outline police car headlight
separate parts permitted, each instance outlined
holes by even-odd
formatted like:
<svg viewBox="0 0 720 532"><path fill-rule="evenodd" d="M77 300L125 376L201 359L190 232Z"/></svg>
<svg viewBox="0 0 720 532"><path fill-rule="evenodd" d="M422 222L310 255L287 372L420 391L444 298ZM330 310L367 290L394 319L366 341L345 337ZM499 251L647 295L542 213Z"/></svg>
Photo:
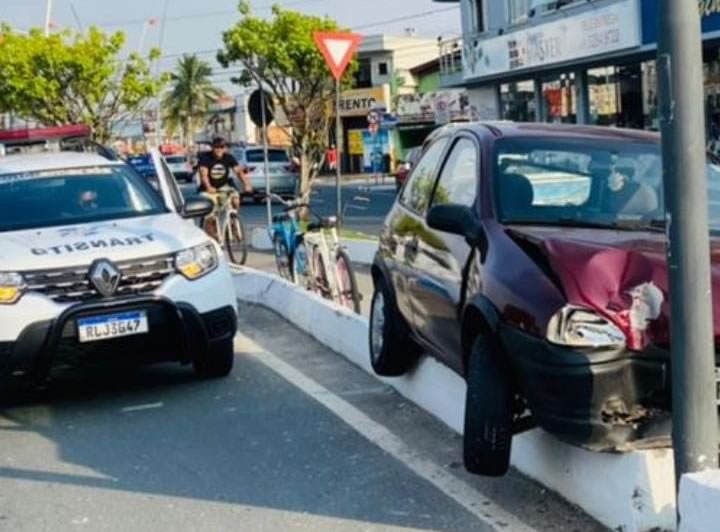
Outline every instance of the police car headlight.
<svg viewBox="0 0 720 532"><path fill-rule="evenodd" d="M16 273L6 273L0 272L0 305L8 305L16 303L22 295L25 286L25 282L22 276Z"/></svg>
<svg viewBox="0 0 720 532"><path fill-rule="evenodd" d="M626 345L626 336L617 326L596 312L579 307L567 306L558 312L551 320L548 327L547 339L552 343L568 347L591 348L618 348Z"/></svg>
<svg viewBox="0 0 720 532"><path fill-rule="evenodd" d="M175 266L178 272L184 276L187 280L196 280L210 273L216 269L218 265L218 256L214 244L211 243L186 250L177 254L175 260Z"/></svg>

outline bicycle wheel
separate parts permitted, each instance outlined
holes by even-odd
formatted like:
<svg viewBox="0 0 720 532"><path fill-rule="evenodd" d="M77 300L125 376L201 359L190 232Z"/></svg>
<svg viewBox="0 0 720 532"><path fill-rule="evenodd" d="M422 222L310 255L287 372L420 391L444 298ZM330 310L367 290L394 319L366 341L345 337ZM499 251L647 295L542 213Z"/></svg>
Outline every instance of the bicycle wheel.
<svg viewBox="0 0 720 532"><path fill-rule="evenodd" d="M361 314L361 300L358 288L357 281L350 259L345 250L341 249L337 251L335 266L339 301L340 305L349 309L358 314Z"/></svg>
<svg viewBox="0 0 720 532"><path fill-rule="evenodd" d="M248 251L245 226L238 214L232 213L229 218L225 233L225 247L230 263L237 265L243 265L246 263Z"/></svg>
<svg viewBox="0 0 720 532"><path fill-rule="evenodd" d="M292 264L293 280L297 286L307 290L311 290L311 279L310 264L308 258L308 252L305 244L301 239L297 244L292 257Z"/></svg>
<svg viewBox="0 0 720 532"><path fill-rule="evenodd" d="M327 274L326 266L321 253L316 250L313 254L314 268L315 277L313 284L313 289L315 293L328 300L332 300L332 293Z"/></svg>
<svg viewBox="0 0 720 532"><path fill-rule="evenodd" d="M274 238L274 247L276 263L278 271L281 277L288 280L292 280L292 275L291 262L288 247L281 234L276 234Z"/></svg>

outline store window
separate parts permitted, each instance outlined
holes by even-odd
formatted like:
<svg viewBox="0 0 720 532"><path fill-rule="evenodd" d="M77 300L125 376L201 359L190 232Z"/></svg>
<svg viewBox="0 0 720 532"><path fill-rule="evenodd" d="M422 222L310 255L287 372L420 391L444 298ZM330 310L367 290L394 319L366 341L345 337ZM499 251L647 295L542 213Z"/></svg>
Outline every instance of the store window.
<svg viewBox="0 0 720 532"><path fill-rule="evenodd" d="M640 129L645 128L645 119L643 103L642 74L641 64L623 66L609 66L588 70L588 82L590 123L598 125Z"/></svg>
<svg viewBox="0 0 720 532"><path fill-rule="evenodd" d="M531 0L507 0L507 21L510 25L523 23L527 21L531 7Z"/></svg>
<svg viewBox="0 0 720 532"><path fill-rule="evenodd" d="M532 80L518 82L505 84L500 85L501 115L503 120L510 120L520 122L533 122L537 121L534 84Z"/></svg>
<svg viewBox="0 0 720 532"><path fill-rule="evenodd" d="M565 73L553 78L544 80L542 84L542 91L544 107L543 112L543 121L551 123L577 123L577 105L575 73Z"/></svg>
<svg viewBox="0 0 720 532"><path fill-rule="evenodd" d="M473 16L475 28L476 33L482 33L486 31L485 18L485 10L484 8L485 0L474 0L473 5L474 16Z"/></svg>
<svg viewBox="0 0 720 532"><path fill-rule="evenodd" d="M543 13L552 12L564 7L574 4L587 3L587 0L532 0L532 7L539 10Z"/></svg>
<svg viewBox="0 0 720 532"><path fill-rule="evenodd" d="M658 91L657 93L657 67L655 61L648 61L641 64L642 82L643 114L644 116L644 129L659 131L660 127L659 120Z"/></svg>

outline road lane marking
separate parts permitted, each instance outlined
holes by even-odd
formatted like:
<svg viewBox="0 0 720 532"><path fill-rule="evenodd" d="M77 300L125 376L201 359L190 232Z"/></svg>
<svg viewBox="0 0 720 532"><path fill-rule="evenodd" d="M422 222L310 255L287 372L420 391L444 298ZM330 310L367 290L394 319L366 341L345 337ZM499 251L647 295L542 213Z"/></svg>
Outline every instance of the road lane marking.
<svg viewBox="0 0 720 532"><path fill-rule="evenodd" d="M132 406L126 407L120 410L124 413L136 412L161 408L165 405L161 401L156 403L151 403Z"/></svg>
<svg viewBox="0 0 720 532"><path fill-rule="evenodd" d="M235 346L242 352L260 362L330 411L368 440L403 464L415 474L426 481L480 520L483 524L498 532L538 532L534 529L490 500L464 481L433 462L422 457L384 426L373 420L360 410L275 355L261 348L256 342L238 333Z"/></svg>

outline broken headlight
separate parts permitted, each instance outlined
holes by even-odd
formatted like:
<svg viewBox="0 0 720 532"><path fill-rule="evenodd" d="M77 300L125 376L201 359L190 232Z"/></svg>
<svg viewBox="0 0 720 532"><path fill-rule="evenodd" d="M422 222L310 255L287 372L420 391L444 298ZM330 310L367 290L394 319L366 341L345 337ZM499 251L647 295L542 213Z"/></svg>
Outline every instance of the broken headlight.
<svg viewBox="0 0 720 532"><path fill-rule="evenodd" d="M626 336L617 326L596 312L579 307L567 306L558 312L551 320L548 326L547 340L552 343L563 346L574 347L590 347L594 348L623 347L626 343Z"/></svg>

